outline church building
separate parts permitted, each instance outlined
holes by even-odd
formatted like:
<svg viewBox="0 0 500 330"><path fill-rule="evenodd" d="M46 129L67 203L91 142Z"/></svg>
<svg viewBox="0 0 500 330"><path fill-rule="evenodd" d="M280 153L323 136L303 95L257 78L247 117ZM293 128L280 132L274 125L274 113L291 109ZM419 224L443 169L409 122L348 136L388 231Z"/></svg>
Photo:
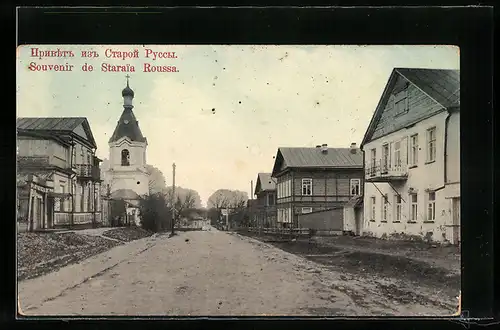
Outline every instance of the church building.
<svg viewBox="0 0 500 330"><path fill-rule="evenodd" d="M121 199L126 201L130 207L127 211L136 222L138 220L136 214L139 197L149 193L149 176L146 166L146 158L147 140L143 135L139 127L139 123L134 114L132 102L134 97L134 92L129 86L128 75L127 78L127 86L122 90L123 104L123 110L113 134L108 142L109 148L109 170L106 174L107 182L112 199Z"/></svg>

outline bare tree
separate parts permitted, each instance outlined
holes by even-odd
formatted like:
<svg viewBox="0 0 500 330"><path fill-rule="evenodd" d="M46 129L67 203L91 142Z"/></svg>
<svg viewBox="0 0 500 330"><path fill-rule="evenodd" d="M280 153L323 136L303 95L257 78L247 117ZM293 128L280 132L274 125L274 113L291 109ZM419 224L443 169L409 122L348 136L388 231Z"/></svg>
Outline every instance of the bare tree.
<svg viewBox="0 0 500 330"><path fill-rule="evenodd" d="M241 208L245 206L248 199L247 193L242 191L225 189L219 189L212 194L209 198L207 202L209 208L221 209L225 208L236 209Z"/></svg>

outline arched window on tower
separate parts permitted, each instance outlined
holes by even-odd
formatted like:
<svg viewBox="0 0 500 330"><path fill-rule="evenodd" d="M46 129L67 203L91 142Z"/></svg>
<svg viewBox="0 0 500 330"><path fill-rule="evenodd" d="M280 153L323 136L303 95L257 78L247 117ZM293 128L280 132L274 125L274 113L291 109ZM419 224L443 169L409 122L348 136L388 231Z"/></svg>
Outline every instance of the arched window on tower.
<svg viewBox="0 0 500 330"><path fill-rule="evenodd" d="M130 164L130 155L128 150L127 149L123 149L121 153L121 165L124 166L129 166Z"/></svg>

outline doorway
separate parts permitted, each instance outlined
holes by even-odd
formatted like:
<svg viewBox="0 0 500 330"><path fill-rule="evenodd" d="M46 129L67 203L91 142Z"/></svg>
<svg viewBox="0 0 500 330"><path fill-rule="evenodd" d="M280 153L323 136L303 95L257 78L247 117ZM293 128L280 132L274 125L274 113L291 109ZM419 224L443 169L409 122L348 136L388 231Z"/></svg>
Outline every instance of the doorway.
<svg viewBox="0 0 500 330"><path fill-rule="evenodd" d="M355 224L356 228L355 229L355 235L357 236L361 236L362 234L363 217L362 216L363 211L362 208L356 207L355 209L354 207Z"/></svg>
<svg viewBox="0 0 500 330"><path fill-rule="evenodd" d="M461 240L460 233L460 227L461 229L460 222L460 197L456 197L458 198L452 198L452 210L453 232L453 244L459 245Z"/></svg>

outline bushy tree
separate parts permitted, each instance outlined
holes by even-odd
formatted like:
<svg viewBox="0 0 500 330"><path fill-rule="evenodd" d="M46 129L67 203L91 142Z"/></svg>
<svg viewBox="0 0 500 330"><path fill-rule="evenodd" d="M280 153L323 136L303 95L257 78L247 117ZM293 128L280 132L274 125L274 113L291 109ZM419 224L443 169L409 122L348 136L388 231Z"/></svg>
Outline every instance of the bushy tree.
<svg viewBox="0 0 500 330"><path fill-rule="evenodd" d="M166 199L163 193L154 193L141 198L139 206L141 221L141 225L143 229L158 232L170 229L171 228L172 214L171 209L168 207Z"/></svg>

